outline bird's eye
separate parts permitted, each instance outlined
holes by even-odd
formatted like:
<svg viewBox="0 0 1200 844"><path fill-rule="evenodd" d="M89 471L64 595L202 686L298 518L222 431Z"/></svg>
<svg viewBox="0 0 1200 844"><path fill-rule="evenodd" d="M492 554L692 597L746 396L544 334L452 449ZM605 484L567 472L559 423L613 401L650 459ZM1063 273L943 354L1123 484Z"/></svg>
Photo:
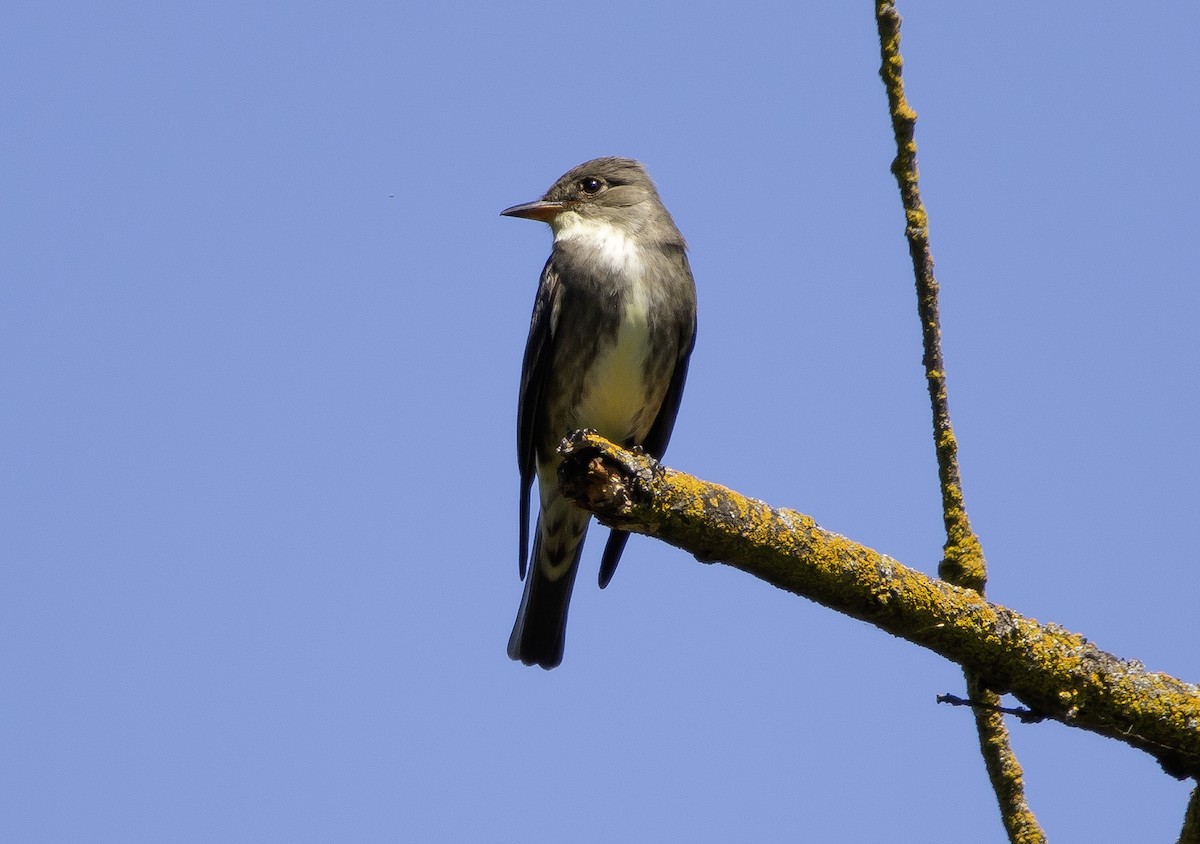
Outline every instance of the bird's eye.
<svg viewBox="0 0 1200 844"><path fill-rule="evenodd" d="M579 181L579 187L585 194L594 195L600 191L603 185L601 181L592 177L585 177Z"/></svg>

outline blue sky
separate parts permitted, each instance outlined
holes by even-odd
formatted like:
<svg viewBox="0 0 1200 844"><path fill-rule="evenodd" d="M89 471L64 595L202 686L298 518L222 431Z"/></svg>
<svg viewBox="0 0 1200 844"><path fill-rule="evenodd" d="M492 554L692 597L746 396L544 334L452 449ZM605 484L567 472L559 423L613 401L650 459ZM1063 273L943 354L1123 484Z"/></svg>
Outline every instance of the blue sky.
<svg viewBox="0 0 1200 844"><path fill-rule="evenodd" d="M871 4L315 4L45 3L10 3L0 12L4 285L0 285L3 583L0 589L0 837L14 841L453 841L1004 840L967 714L933 702L962 685L958 668L914 647L731 570L635 536L609 589L594 588L599 541L585 555L562 668L548 673L511 663L503 652L517 604L515 394L530 305L551 238L543 225L498 217L501 208L538 197L568 167L603 153L643 159L690 244L700 301L699 338L668 464L784 506L932 574L943 541L919 341ZM1200 680L1195 633L1199 332L1197 96L1191 3L996 6L904 2L904 52L942 297L946 353L968 505L991 565L991 599L1185 679ZM1012 727L1034 807L1054 841L1173 840L1189 791L1133 749L1054 724Z"/></svg>

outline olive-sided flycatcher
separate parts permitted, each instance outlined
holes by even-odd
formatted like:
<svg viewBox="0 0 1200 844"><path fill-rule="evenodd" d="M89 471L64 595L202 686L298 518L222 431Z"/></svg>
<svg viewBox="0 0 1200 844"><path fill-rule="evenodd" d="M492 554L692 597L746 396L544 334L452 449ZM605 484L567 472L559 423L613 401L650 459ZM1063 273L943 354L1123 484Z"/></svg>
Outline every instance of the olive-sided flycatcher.
<svg viewBox="0 0 1200 844"><path fill-rule="evenodd" d="M557 445L570 431L589 428L625 447L639 446L658 459L664 454L676 418L696 332L696 296L684 241L643 166L635 160L608 157L586 162L563 175L540 200L508 208L501 214L547 222L553 231L553 250L542 272L523 360L517 424L520 483L520 540L519 569L526 585L508 647L510 658L549 669L561 663L570 595L591 516L559 493ZM612 529L601 560L599 582L603 589L615 570L629 534ZM536 473L540 502L530 570L526 576L531 486Z"/></svg>

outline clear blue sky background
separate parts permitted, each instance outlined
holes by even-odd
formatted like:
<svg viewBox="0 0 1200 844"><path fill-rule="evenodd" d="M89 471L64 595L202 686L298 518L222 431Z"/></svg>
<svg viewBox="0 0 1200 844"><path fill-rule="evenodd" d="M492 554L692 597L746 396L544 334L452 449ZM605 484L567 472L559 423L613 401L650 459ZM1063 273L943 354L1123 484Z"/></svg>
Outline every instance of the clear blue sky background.
<svg viewBox="0 0 1200 844"><path fill-rule="evenodd" d="M690 244L700 295L700 338L668 463L816 519L926 572L935 571L942 538L919 337L870 2L797 4L329 3L7 3L0 14L2 275L0 306L3 567L0 588L0 837L7 841L1003 841L968 714L933 702L963 684L957 667L868 626L651 540L635 537L609 590L594 588L598 546L586 553L562 668L548 673L510 663L503 650L518 600L514 412L520 357L549 231L497 212L540 195L566 168L603 153L644 159ZM1200 681L1196 628L1199 331L1197 97L1194 4L994 5L904 2L906 63L943 302L946 351L968 503L991 564L992 599L1185 679ZM1129 747L1051 723L1013 728L1033 805L1055 842L1174 840L1189 790Z"/></svg>

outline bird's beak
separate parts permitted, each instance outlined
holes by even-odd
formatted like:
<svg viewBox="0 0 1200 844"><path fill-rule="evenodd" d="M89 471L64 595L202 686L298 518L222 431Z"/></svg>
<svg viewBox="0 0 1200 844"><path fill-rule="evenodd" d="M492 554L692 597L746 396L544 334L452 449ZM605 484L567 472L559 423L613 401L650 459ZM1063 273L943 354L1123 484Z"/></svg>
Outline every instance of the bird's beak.
<svg viewBox="0 0 1200 844"><path fill-rule="evenodd" d="M512 206L499 213L504 216L509 216L535 220L549 223L565 208L564 203L544 200L539 200L533 202Z"/></svg>

